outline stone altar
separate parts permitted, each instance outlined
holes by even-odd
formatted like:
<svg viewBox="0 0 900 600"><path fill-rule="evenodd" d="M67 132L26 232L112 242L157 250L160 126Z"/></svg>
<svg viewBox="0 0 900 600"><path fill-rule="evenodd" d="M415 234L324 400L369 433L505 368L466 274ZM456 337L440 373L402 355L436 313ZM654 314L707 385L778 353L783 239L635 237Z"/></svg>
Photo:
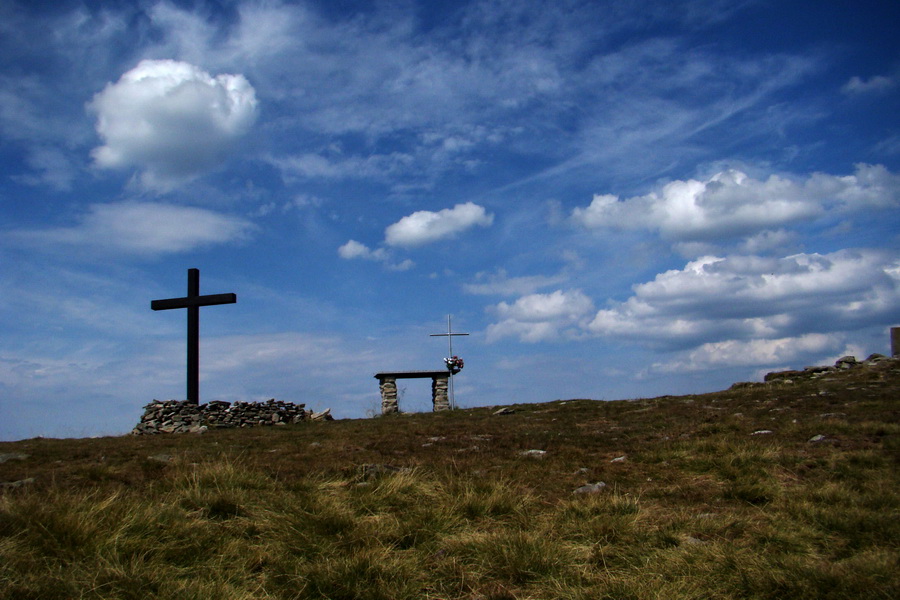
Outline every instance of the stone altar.
<svg viewBox="0 0 900 600"><path fill-rule="evenodd" d="M382 400L382 415L399 412L396 379L432 378L432 394L433 412L442 411L451 409L448 395L449 379L452 373L448 370L437 370L435 371L401 371L376 373L374 377L379 380L379 384Z"/></svg>

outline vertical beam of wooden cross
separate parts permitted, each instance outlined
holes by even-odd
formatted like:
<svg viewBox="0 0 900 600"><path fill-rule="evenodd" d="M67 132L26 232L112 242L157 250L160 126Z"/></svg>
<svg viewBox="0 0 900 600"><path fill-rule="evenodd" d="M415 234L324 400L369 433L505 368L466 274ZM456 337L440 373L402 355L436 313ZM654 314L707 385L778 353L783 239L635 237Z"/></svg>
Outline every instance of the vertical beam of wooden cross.
<svg viewBox="0 0 900 600"><path fill-rule="evenodd" d="M199 291L199 269L191 268L188 272L188 284L186 297L151 301L151 309L155 311L163 310L187 308L187 402L194 404L199 404L199 307L206 306L236 303L236 294L231 293L200 296Z"/></svg>
<svg viewBox="0 0 900 600"><path fill-rule="evenodd" d="M451 315L448 314L448 320L447 333L435 334L430 334L431 337L442 337L446 336L448 339L448 358L453 358L452 341L453 336L468 336L470 333L454 333L452 330L452 324ZM451 409L455 409L455 401L453 383L453 373L450 369L449 382L449 398Z"/></svg>

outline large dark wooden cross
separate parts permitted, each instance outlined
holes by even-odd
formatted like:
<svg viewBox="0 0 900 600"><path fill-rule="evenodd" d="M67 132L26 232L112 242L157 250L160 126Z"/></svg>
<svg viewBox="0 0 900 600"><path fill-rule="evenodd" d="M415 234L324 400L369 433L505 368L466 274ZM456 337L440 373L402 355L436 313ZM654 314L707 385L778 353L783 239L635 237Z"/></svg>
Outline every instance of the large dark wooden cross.
<svg viewBox="0 0 900 600"><path fill-rule="evenodd" d="M232 293L199 296L199 269L191 268L188 272L188 285L186 297L150 301L152 310L163 310L187 308L188 317L187 346L187 403L199 404L199 308L203 306L236 303L236 294Z"/></svg>

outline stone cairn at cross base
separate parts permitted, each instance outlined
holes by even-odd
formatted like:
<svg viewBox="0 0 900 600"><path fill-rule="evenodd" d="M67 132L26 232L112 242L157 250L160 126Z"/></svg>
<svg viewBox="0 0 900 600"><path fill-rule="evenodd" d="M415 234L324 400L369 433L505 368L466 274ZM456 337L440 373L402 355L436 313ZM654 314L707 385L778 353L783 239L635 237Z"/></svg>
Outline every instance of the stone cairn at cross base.
<svg viewBox="0 0 900 600"><path fill-rule="evenodd" d="M155 400L144 407L144 412L139 423L134 427L131 433L136 435L164 433L202 433L211 428L227 428L284 425L306 421L333 420L329 409L316 413L305 409L305 404L296 404L272 399L266 402L235 402L213 401L203 405L198 405L188 401L174 400L163 401Z"/></svg>

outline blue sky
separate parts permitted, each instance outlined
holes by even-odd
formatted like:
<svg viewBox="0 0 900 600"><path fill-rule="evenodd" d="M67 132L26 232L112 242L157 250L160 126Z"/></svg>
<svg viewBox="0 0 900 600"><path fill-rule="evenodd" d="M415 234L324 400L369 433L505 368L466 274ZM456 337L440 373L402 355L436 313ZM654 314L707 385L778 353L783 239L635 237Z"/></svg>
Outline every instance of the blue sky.
<svg viewBox="0 0 900 600"><path fill-rule="evenodd" d="M184 398L185 311L152 312L150 300L185 295L187 268L201 269L201 294L236 292L238 304L201 309L201 400L280 399L354 419L378 411L377 370L439 368L446 353L446 316L470 336L454 341L467 366L456 379L456 402L463 407L572 398L616 399L711 391L779 369L827 363L845 354L889 353L888 328L900 324L900 6L895 2L598 2L170 2L3 2L0 10L0 440L127 433L150 399ZM429 382L411 380L401 391L401 410L429 410Z"/></svg>

